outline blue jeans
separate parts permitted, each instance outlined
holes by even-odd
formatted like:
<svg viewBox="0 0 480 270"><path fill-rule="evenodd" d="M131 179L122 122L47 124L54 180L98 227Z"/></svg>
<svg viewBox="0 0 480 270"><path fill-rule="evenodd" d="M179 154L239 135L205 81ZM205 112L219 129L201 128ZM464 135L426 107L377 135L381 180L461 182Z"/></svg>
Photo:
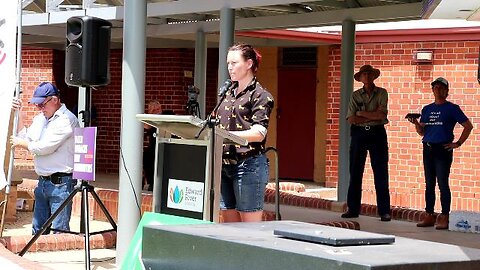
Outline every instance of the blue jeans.
<svg viewBox="0 0 480 270"><path fill-rule="evenodd" d="M423 158L426 188L425 193L426 207L425 209L427 213L434 213L434 207L436 198L435 191L436 182L438 182L440 193L440 198L442 210L442 214L449 214L451 201L451 192L449 186L449 178L450 170L453 159L453 151L448 151L443 147L443 143L437 144L423 143Z"/></svg>
<svg viewBox="0 0 480 270"><path fill-rule="evenodd" d="M234 165L223 165L222 169L221 192L220 209L235 209L242 212L253 212L263 210L264 202L265 190L269 175L269 167L268 160L264 154L261 154L256 156L250 157L240 161Z"/></svg>
<svg viewBox="0 0 480 270"><path fill-rule="evenodd" d="M59 179L63 180L58 184L54 184L49 180L44 179L43 177L39 177L38 186L34 189L35 201L32 225L32 234L36 234L41 229L43 225L48 219L60 206L67 198L73 190L77 180L73 180L71 176L64 176ZM72 207L72 202L67 204L67 205L53 221L52 228L55 229L69 231L70 229L69 225ZM47 229L43 234L47 234L51 231Z"/></svg>

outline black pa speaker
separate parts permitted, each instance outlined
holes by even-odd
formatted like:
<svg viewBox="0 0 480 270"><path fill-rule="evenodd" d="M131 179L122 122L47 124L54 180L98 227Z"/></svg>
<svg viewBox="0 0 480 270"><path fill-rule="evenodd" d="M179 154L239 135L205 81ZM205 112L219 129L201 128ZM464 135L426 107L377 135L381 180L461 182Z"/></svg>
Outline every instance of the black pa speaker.
<svg viewBox="0 0 480 270"><path fill-rule="evenodd" d="M67 20L67 33L66 37L67 41L65 63L65 83L70 86L86 87L107 85L110 81L109 62L110 51L111 23L105 20L99 18L87 16L81 17L72 17Z"/></svg>

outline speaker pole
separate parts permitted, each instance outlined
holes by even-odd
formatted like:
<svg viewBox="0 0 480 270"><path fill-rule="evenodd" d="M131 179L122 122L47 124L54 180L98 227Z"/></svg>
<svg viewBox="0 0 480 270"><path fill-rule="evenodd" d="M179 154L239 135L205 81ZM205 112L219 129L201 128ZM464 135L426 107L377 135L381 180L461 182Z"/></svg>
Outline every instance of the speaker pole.
<svg viewBox="0 0 480 270"><path fill-rule="evenodd" d="M85 111L83 119L84 121L85 127L90 127L92 126L92 122L91 115L92 111L91 92L91 87L87 86L86 88L85 86Z"/></svg>
<svg viewBox="0 0 480 270"><path fill-rule="evenodd" d="M91 125L91 88L88 86L83 88L86 90L84 91L85 101L84 105L85 107L83 111L82 118L84 125L84 127L90 127ZM80 227L79 229L80 233L85 234L86 230L87 227L88 229L88 202L84 203L83 200L84 193L82 190L82 201L81 205L80 222ZM86 240L89 239L86 235ZM84 249L87 250L87 248Z"/></svg>

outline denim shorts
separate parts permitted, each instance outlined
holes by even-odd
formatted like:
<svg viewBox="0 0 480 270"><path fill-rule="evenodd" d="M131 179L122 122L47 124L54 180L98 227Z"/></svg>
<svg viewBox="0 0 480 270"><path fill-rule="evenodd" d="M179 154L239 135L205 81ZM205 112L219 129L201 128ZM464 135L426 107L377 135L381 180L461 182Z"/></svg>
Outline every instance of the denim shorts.
<svg viewBox="0 0 480 270"><path fill-rule="evenodd" d="M220 208L224 210L227 209L235 209L242 212L253 212L263 210L265 190L269 175L269 167L268 160L264 154L250 157L240 161L236 164L223 165L222 170L221 193Z"/></svg>

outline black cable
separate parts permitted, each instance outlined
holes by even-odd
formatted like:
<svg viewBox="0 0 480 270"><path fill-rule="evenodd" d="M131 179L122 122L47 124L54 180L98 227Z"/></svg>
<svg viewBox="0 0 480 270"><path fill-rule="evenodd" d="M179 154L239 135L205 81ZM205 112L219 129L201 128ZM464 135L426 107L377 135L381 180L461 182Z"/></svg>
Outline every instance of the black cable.
<svg viewBox="0 0 480 270"><path fill-rule="evenodd" d="M139 211L140 217L141 215L141 208L137 198L137 195L131 179L131 177L126 166L125 160L123 155L123 151L120 145L120 152L122 160L123 166L127 174L132 190L134 194L136 204Z"/></svg>

